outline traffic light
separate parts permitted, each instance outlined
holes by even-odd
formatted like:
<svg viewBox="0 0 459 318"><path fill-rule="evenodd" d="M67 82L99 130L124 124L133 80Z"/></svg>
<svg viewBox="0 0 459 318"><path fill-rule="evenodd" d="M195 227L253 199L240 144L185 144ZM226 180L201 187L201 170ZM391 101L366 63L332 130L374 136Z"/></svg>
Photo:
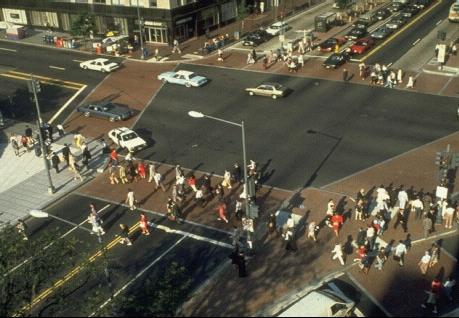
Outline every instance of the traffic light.
<svg viewBox="0 0 459 318"><path fill-rule="evenodd" d="M442 157L442 152L436 152L435 163L436 165L440 166L441 162L442 164L443 155Z"/></svg>
<svg viewBox="0 0 459 318"><path fill-rule="evenodd" d="M35 89L35 93L39 93L41 92L41 88L40 81L33 79L27 82L29 93L34 93L34 89Z"/></svg>

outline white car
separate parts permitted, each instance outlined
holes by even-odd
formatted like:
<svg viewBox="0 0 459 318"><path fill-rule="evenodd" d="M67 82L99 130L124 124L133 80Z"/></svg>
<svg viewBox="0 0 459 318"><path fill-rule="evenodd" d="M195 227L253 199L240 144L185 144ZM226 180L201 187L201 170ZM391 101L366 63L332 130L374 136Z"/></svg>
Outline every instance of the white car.
<svg viewBox="0 0 459 318"><path fill-rule="evenodd" d="M284 33L290 28L287 23L283 22L276 22L271 25L265 30L268 34L270 34L274 36L278 35L282 32L281 31Z"/></svg>
<svg viewBox="0 0 459 318"><path fill-rule="evenodd" d="M119 68L120 66L117 62L112 62L108 59L104 58L98 58L96 59L90 60L80 63L80 68L93 70L100 71L104 73L113 71L114 70Z"/></svg>
<svg viewBox="0 0 459 318"><path fill-rule="evenodd" d="M187 87L199 87L207 83L208 79L204 76L200 76L190 71L180 70L176 72L172 71L161 73L157 78L165 83L172 83L186 86Z"/></svg>
<svg viewBox="0 0 459 318"><path fill-rule="evenodd" d="M109 138L116 144L121 147L126 149L130 152L135 152L140 150L146 147L147 145L146 141L139 137L137 133L130 129L125 127L119 127L121 128L116 128L112 130L108 133Z"/></svg>

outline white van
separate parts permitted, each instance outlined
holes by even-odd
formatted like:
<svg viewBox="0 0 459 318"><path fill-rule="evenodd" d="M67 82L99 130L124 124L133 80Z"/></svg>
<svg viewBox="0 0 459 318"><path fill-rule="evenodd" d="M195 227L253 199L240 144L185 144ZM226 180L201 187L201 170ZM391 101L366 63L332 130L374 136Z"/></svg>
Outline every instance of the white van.
<svg viewBox="0 0 459 318"><path fill-rule="evenodd" d="M337 293L329 289L317 290L311 292L279 315L278 317L350 317L355 306L354 302L345 299Z"/></svg>

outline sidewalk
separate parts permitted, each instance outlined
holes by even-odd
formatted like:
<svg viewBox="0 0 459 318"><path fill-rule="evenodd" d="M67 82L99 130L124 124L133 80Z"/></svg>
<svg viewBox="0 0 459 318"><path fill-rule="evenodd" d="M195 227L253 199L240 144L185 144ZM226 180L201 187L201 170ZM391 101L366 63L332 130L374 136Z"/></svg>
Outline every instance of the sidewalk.
<svg viewBox="0 0 459 318"><path fill-rule="evenodd" d="M54 169L50 169L53 185L57 191L53 194L48 194L48 180L42 157L36 157L34 151L28 152L21 147L21 155L17 158L13 149L9 144L2 143L0 146L0 174L2 178L0 182L0 223L4 223L9 222L14 223L20 218L24 219L28 216L28 212L33 209L42 209L55 201L61 197L71 192L82 185L81 181L75 181L73 173L65 168L65 162L60 164L60 172L58 175ZM103 164L101 153L101 145L98 141L92 140L87 143L93 159L90 162L89 166L94 171L85 171L81 173L84 178L83 184L92 179L97 168ZM52 151L59 152L65 143L72 144L73 140L73 135L66 135L54 141L52 147ZM76 157L79 162L81 158L81 151L71 145L70 150Z"/></svg>

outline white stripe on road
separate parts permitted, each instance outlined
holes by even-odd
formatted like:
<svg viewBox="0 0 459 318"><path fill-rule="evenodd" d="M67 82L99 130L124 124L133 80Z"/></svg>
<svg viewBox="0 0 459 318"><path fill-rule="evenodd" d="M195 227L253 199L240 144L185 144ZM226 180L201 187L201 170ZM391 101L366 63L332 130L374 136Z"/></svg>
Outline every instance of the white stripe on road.
<svg viewBox="0 0 459 318"><path fill-rule="evenodd" d="M57 117L63 112L84 89L86 89L87 85L84 85L65 103L53 117L49 120L49 124L52 124Z"/></svg>
<svg viewBox="0 0 459 318"><path fill-rule="evenodd" d="M388 64L387 65L388 69L393 63L392 62Z"/></svg>
<svg viewBox="0 0 459 318"><path fill-rule="evenodd" d="M30 257L24 261L13 268L3 275L5 277L7 276L29 262L33 257ZM45 250L52 246L56 241L64 238L78 228L78 227L73 227L73 228L61 236L56 240L52 242L43 248L43 250ZM110 206L110 203L103 208L96 212L99 214ZM80 227L88 221L88 219L86 219L78 225Z"/></svg>
<svg viewBox="0 0 459 318"><path fill-rule="evenodd" d="M350 279L361 291L365 293L365 294L380 310L384 312L384 314L388 317L393 317L393 315L388 312L377 299L364 288L348 271L347 274Z"/></svg>
<svg viewBox="0 0 459 318"><path fill-rule="evenodd" d="M77 60L71 60L74 62L81 63L85 61Z"/></svg>
<svg viewBox="0 0 459 318"><path fill-rule="evenodd" d="M0 48L0 50L12 52L16 52L18 51L14 49Z"/></svg>
<svg viewBox="0 0 459 318"><path fill-rule="evenodd" d="M420 42L421 38L418 38L412 45L414 46L415 45Z"/></svg>
<svg viewBox="0 0 459 318"><path fill-rule="evenodd" d="M67 70L65 68L54 66L50 66L48 67L52 69L63 70Z"/></svg>
<svg viewBox="0 0 459 318"><path fill-rule="evenodd" d="M99 306L99 310L103 308L122 292L132 284L146 272L153 266L158 262L167 254L187 237L185 236L184 236L168 249L164 252L156 259L146 267L120 289L114 293L112 297L106 300L103 304ZM89 315L89 317L91 317L95 316L98 310Z"/></svg>
<svg viewBox="0 0 459 318"><path fill-rule="evenodd" d="M439 20L436 24L437 27L442 21L443 20Z"/></svg>
<svg viewBox="0 0 459 318"><path fill-rule="evenodd" d="M152 222L148 223L153 227L158 228L156 229L162 230L168 233L173 233L181 235L197 240L203 241L219 246L231 249L233 248L233 246L229 244L205 237L191 233L179 230L176 230L166 226L162 225L158 225Z"/></svg>

